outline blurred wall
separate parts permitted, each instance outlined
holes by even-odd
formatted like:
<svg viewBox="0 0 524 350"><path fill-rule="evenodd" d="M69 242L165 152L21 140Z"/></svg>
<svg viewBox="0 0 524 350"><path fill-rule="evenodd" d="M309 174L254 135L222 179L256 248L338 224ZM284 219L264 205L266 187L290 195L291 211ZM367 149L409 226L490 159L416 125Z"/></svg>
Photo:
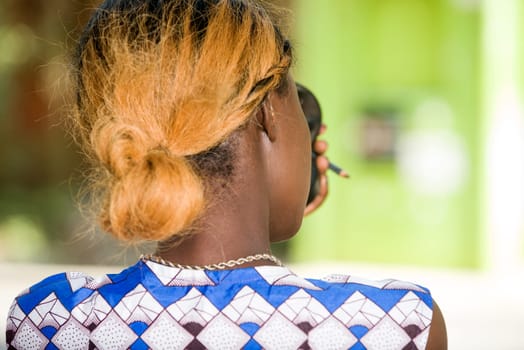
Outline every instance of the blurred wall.
<svg viewBox="0 0 524 350"><path fill-rule="evenodd" d="M479 175L481 151L480 137L484 123L479 104L481 73L481 8L478 2L439 0L368 0L331 0L328 7L325 2L296 0L296 18L297 78L318 93L328 128L327 138L331 144L330 158L349 171L352 177L349 182L330 175L330 198L318 214L306 219L303 231L293 243L292 256L299 260L319 259L354 260L445 266L475 267L482 263L482 232L479 227Z"/></svg>
<svg viewBox="0 0 524 350"><path fill-rule="evenodd" d="M1 0L0 5L0 140L0 260L79 263L112 262L121 258L122 248L102 235L97 235L79 213L76 197L81 179L82 168L79 151L68 134L65 122L70 91L67 81L69 58L79 31L85 23L95 1L45 0Z"/></svg>

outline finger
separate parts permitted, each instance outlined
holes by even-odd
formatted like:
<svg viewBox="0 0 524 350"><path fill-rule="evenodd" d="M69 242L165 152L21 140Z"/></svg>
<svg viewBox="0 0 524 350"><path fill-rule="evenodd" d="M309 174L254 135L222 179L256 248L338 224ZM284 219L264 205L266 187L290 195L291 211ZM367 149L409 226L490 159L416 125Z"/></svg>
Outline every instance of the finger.
<svg viewBox="0 0 524 350"><path fill-rule="evenodd" d="M326 141L322 140L316 140L314 143L313 148L314 152L320 155L324 154L327 150L328 148L328 144Z"/></svg>
<svg viewBox="0 0 524 350"><path fill-rule="evenodd" d="M321 155L316 157L316 164L315 164L319 172L319 173L324 174L326 173L329 167L329 161L327 157Z"/></svg>
<svg viewBox="0 0 524 350"><path fill-rule="evenodd" d="M327 197L328 193L328 182L327 177L324 173L319 176L319 191L317 195L313 200L312 202L307 205L304 212L304 216L306 216L310 214L315 211L318 207L320 207Z"/></svg>
<svg viewBox="0 0 524 350"><path fill-rule="evenodd" d="M319 135L321 135L327 131L327 125L322 123L319 131Z"/></svg>

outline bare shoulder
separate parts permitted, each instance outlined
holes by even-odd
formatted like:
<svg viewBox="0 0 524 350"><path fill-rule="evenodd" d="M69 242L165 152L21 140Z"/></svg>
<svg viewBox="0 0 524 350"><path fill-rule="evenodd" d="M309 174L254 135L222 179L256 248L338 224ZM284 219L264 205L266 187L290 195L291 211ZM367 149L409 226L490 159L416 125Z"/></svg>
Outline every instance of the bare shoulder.
<svg viewBox="0 0 524 350"><path fill-rule="evenodd" d="M447 350L447 333L444 318L440 309L435 301L433 299L433 312L432 321L429 334L426 350Z"/></svg>

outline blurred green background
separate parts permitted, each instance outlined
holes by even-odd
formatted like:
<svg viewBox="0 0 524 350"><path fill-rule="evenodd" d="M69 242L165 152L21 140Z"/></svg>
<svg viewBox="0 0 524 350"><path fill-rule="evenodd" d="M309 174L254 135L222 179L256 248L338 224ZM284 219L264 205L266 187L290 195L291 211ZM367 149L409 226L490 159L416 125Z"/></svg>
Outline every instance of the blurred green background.
<svg viewBox="0 0 524 350"><path fill-rule="evenodd" d="M274 247L290 261L338 260L467 268L479 268L488 265L490 260L489 199L490 188L485 156L490 127L497 114L488 112L490 98L498 89L496 78L490 80L490 75L506 58L488 58L492 43L502 39L515 57L523 58L520 19L524 18L524 7L519 0L495 1L489 0L281 0L295 13L291 30L297 57L294 76L318 95L328 129L326 137L330 144L329 158L348 171L352 179L345 180L330 174L330 198L319 211L306 219L300 234L290 242ZM61 124L64 112L63 98L67 95L67 84L63 82L67 54L96 1L45 0L1 0L0 7L0 166L0 260L81 263L118 263L133 254L100 233L93 231L78 212L75 198L81 178L82 167L78 151ZM504 10L491 11L507 3L517 25L503 27ZM508 81L519 95L522 76L516 70ZM509 241L522 242L522 226L517 226ZM521 68L516 58L506 68ZM520 258L524 249L521 243L517 244ZM522 148L514 153L524 160Z"/></svg>
<svg viewBox="0 0 524 350"><path fill-rule="evenodd" d="M320 258L348 259L453 266L477 266L480 261L478 215L478 200L479 134L483 120L479 114L480 7L463 8L447 0L399 0L395 1L365 0L331 0L328 7L315 1L301 1L297 14L298 77L318 92L330 132L327 137L331 142L331 158L350 172L353 178L348 182L332 178L331 197L326 206L306 226L306 233L298 239L292 253L297 259ZM368 155L373 138L386 137L388 124L393 138L393 154L375 157ZM384 127L376 126L366 127L370 122L382 120Z"/></svg>

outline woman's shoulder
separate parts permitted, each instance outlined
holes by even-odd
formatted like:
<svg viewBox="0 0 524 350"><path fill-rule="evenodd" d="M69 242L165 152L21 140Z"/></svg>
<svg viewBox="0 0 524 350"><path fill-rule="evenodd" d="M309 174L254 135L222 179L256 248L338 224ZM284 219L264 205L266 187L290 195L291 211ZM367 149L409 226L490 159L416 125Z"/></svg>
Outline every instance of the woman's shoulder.
<svg viewBox="0 0 524 350"><path fill-rule="evenodd" d="M14 301L24 309L28 310L34 308L35 306L46 302L45 300L54 298L58 299L63 303L68 304L68 299L73 298L80 299L108 285L124 281L135 274L138 264L134 264L118 273L104 274L97 276L93 276L83 272L63 272L48 276L31 286L20 292Z"/></svg>
<svg viewBox="0 0 524 350"><path fill-rule="evenodd" d="M20 292L12 303L7 316L6 333L8 344L12 341L16 333L25 335L17 339L25 345L28 341L43 345L48 342L44 336L46 332L63 326L71 319L71 310L82 301L93 299L103 287L116 283L131 274L137 266L132 266L117 274L105 274L97 277L81 272L63 272L49 276Z"/></svg>
<svg viewBox="0 0 524 350"><path fill-rule="evenodd" d="M415 295L419 298L424 301L431 307L431 303L432 297L429 289L420 285L410 282L402 280L389 278L387 279L376 280L354 275L338 274L331 274L318 279L309 279L315 284L322 287L326 290L334 289L340 291L340 289L346 290L350 293L356 292L367 295L371 298L378 298L386 296L401 295Z"/></svg>
<svg viewBox="0 0 524 350"><path fill-rule="evenodd" d="M54 299L61 299L65 300L79 290L88 286L95 281L95 278L87 274L80 272L64 272L49 276L20 292L15 299L15 305L26 313L35 308L37 305L50 302Z"/></svg>
<svg viewBox="0 0 524 350"><path fill-rule="evenodd" d="M312 280L317 286L322 287L327 298L329 298L328 305L333 305L334 310L332 314L336 319L344 324L368 349L381 348L379 343L385 339L389 339L398 343L398 348L424 349L427 343L432 323L434 311L434 303L430 291L426 288L410 282L394 279L374 280L351 275L335 274L316 280Z"/></svg>
<svg viewBox="0 0 524 350"><path fill-rule="evenodd" d="M422 328L426 328L431 323L433 308L433 300L429 289L411 282L395 279L374 280L358 276L341 274L332 274L319 279L307 279L322 290L322 294L331 299L335 296L344 300L339 304L339 309L359 311L375 315L377 319L382 319L386 314L400 324L405 324L407 319L416 320L418 325Z"/></svg>
<svg viewBox="0 0 524 350"><path fill-rule="evenodd" d="M395 279L375 280L349 275L335 274L315 279L302 277L278 268L256 268L265 281L271 285L270 292L266 297L268 301L273 293L279 294L278 302L273 305L276 310L272 317L276 314L284 316L283 320L291 320L292 324L300 325L309 329L308 335L309 341L313 344L322 337L321 345L329 343L325 336L329 336L344 342L344 346L338 345L334 348L349 348L358 344L362 349L384 348L383 340L393 342L389 348L401 348L424 349L427 343L433 319L434 305L430 291L426 288L413 283ZM264 293L265 288L259 289Z"/></svg>

